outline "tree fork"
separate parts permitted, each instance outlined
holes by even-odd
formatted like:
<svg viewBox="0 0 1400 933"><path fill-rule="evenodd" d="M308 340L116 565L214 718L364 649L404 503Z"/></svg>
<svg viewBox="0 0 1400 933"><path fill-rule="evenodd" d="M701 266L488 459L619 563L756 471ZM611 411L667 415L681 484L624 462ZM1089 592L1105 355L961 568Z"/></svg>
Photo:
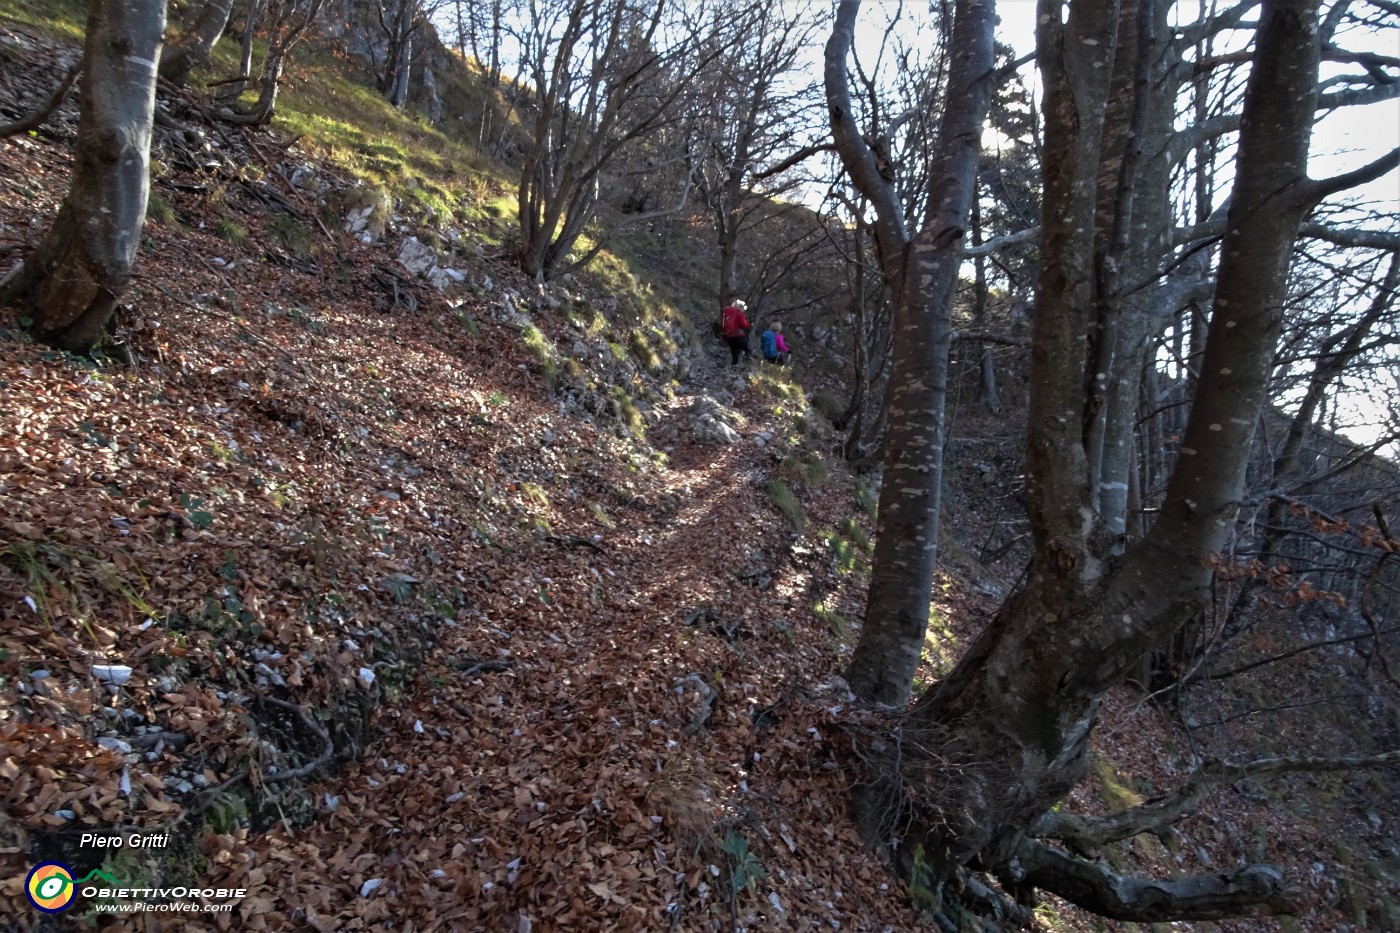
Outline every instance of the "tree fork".
<svg viewBox="0 0 1400 933"><path fill-rule="evenodd" d="M1286 907L1283 889L1273 871L1255 867L1230 876L1168 884L1121 878L1027 840L1031 827L1078 783L1101 696L1198 611L1210 580L1206 558L1220 550L1233 527L1258 410L1262 404L1279 331L1287 265L1299 226L1312 202L1305 169L1317 72L1316 0L1265 0L1247 92L1230 221L1195 401L1159 520L1119 558L1092 511L1078 417L1086 397L1084 340L1093 324L1078 299L1089 294L1092 247L1092 188L1099 157L1083 140L1105 94L1114 0L1076 4L1062 26L1056 2L1042 2L1038 43L1046 76L1046 174L1041 279L1032 370L1033 398L1028 441L1028 501L1036 552L1031 572L949 676L922 697L900 727L904 733L934 736L936 741L906 743L902 774L911 783L914 809L904 845L919 843L956 865L977 864L1027 884L1057 890L1104 914L1129 918L1218 917Z"/></svg>
<svg viewBox="0 0 1400 933"><path fill-rule="evenodd" d="M165 0L91 0L82 66L87 77L80 86L80 111L75 164L70 188L50 231L0 297L0 302L21 305L33 319L33 332L38 340L69 352L86 353L97 342L130 278L144 220L149 192L149 157L158 60L165 23Z"/></svg>

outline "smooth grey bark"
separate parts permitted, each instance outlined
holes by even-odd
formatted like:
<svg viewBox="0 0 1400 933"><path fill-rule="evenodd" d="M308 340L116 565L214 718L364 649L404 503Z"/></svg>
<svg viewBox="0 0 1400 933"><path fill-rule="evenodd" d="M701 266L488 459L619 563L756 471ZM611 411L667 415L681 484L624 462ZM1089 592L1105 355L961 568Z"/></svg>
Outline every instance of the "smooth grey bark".
<svg viewBox="0 0 1400 933"><path fill-rule="evenodd" d="M234 101L242 94L251 75L254 39L259 18L264 9L266 0L249 0L247 8L240 48L240 65L237 77L220 83L215 93L216 99L222 103Z"/></svg>
<svg viewBox="0 0 1400 933"><path fill-rule="evenodd" d="M166 48L160 62L159 76L178 86L182 86L186 82L191 71L206 62L228 23L234 0L206 0L202 7L192 27Z"/></svg>
<svg viewBox="0 0 1400 933"><path fill-rule="evenodd" d="M1170 86L1170 67L1174 54L1166 19L1171 4L1162 0L1124 0L1099 169L1094 289L1098 318L1091 361L1093 386L1085 438L1093 506L1110 534L1121 543L1125 535L1138 396L1137 388L1151 326L1153 290L1139 287L1140 270L1158 268L1171 231L1170 170L1163 153L1172 131L1174 113L1172 96L1157 89Z"/></svg>
<svg viewBox="0 0 1400 933"><path fill-rule="evenodd" d="M1000 413L1002 407L997 386L995 371L995 360L991 344L983 341L978 348L978 404L991 413ZM974 294L972 319L974 326L980 330L986 326L986 315L989 293L986 270L986 255L978 251L973 257L974 271ZM980 201L975 197L972 206L972 244L974 248L983 244Z"/></svg>
<svg viewBox="0 0 1400 933"><path fill-rule="evenodd" d="M894 304L894 343L885 407L888 419L875 551L863 628L845 677L858 697L897 706L907 701L923 648L937 551L949 348L952 340L951 311L975 189L981 135L989 107L994 67L993 38L995 7L993 0L958 0L954 7L947 95L929 172L927 211L920 231L911 238L904 231L901 200L876 155L855 126L845 68L859 6L858 0L842 0L825 54L825 78L829 115L839 155L857 187L873 206L880 258Z"/></svg>
<svg viewBox="0 0 1400 933"><path fill-rule="evenodd" d="M411 65L413 34L418 29L417 18L420 12L420 0L397 0L389 17L385 18L383 8L379 8L380 25L386 35L387 41L383 72L378 77L379 90L393 106L400 109L406 105Z"/></svg>
<svg viewBox="0 0 1400 933"><path fill-rule="evenodd" d="M1207 595L1209 558L1220 550L1234 526L1257 415L1264 402L1281 320L1288 263L1298 228L1320 189L1305 176L1318 61L1317 0L1274 0L1263 4L1246 95L1230 216L1196 397L1157 522L1119 558L1093 510L1081 433L1089 392L1083 360L1094 322L1089 301L1094 250L1093 193L1099 165L1098 130L1108 97L1118 5L1111 0L1078 0L1063 25L1059 2L1042 0L1037 52L1044 81L1045 142L1041 272L1032 358L1032 403L1027 445L1028 501L1035 552L1031 572L949 676L921 697L901 727L911 817L918 830L905 835L905 848L919 841L946 874L974 859L997 870L1008 883L1042 887L1101 911L1108 896L1121 897L1112 915L1137 920L1162 918L1158 886L1119 885L1025 844L1028 829L1079 781L1101 695L1131 672L1145 654L1185 624ZM1250 869L1229 888L1178 890L1169 912L1202 917L1201 910L1241 913L1274 906L1281 892L1265 869Z"/></svg>
<svg viewBox="0 0 1400 933"><path fill-rule="evenodd" d="M165 22L165 0L92 0L87 21L76 155L70 187L54 223L36 250L29 256L1 299L29 310L36 338L54 347L85 354L97 342L129 282L140 239L149 193L149 159L157 71Z"/></svg>

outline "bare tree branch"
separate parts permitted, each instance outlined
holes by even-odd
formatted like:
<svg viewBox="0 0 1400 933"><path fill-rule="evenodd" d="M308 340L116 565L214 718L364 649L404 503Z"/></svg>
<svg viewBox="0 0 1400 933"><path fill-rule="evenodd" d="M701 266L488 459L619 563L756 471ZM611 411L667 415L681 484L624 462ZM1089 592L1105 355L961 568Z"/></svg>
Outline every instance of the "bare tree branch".
<svg viewBox="0 0 1400 933"><path fill-rule="evenodd" d="M1380 178L1400 166L1400 146L1385 155L1356 170L1326 179L1310 180L1304 187L1304 195L1315 203L1332 194L1365 184Z"/></svg>
<svg viewBox="0 0 1400 933"><path fill-rule="evenodd" d="M0 126L0 139L6 138L33 130L42 125L67 97L82 71L82 62L80 58L68 71L61 83L41 106L31 114L11 123Z"/></svg>

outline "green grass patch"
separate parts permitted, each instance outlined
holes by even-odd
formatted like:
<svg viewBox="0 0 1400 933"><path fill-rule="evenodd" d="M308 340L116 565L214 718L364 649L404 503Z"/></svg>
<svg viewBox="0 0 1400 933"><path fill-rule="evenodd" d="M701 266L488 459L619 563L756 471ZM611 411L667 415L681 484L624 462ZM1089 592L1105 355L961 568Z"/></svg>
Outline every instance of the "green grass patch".
<svg viewBox="0 0 1400 933"><path fill-rule="evenodd" d="M846 407L839 399L827 392L817 392L810 398L810 406L834 426L838 423L845 412Z"/></svg>
<svg viewBox="0 0 1400 933"><path fill-rule="evenodd" d="M857 480L853 487L852 494L854 503L857 508L869 515L872 519L877 517L878 507L878 496L868 483Z"/></svg>
<svg viewBox="0 0 1400 933"><path fill-rule="evenodd" d="M300 222L289 216L279 214L269 218L266 228L268 238L299 259L308 259L317 252L317 245L310 233Z"/></svg>
<svg viewBox="0 0 1400 933"><path fill-rule="evenodd" d="M523 496L544 508L548 508L550 504L547 492L542 487L537 484L529 482L523 482L519 485Z"/></svg>
<svg viewBox="0 0 1400 933"><path fill-rule="evenodd" d="M624 387L619 385L613 387L610 394L618 407L619 419L633 435L639 438L644 437L645 427L645 422L633 399L627 392Z"/></svg>
<svg viewBox="0 0 1400 933"><path fill-rule="evenodd" d="M247 239L248 233L246 229L231 218L224 217L219 219L214 225L213 232L215 236L231 245L238 247L243 246Z"/></svg>
<svg viewBox="0 0 1400 933"><path fill-rule="evenodd" d="M1098 780L1100 799L1110 813L1117 813L1141 805L1145 799L1134 786L1132 779L1121 772L1112 760L1102 756L1094 755L1091 768Z"/></svg>
<svg viewBox="0 0 1400 933"><path fill-rule="evenodd" d="M807 487L811 489L818 488L825 485L830 479L829 469L824 459L816 451L809 451L803 462L802 472L803 480Z"/></svg>
<svg viewBox="0 0 1400 933"><path fill-rule="evenodd" d="M599 503L592 501L588 501L587 506L601 525L610 529L615 527L615 522L608 514L605 508Z"/></svg>
<svg viewBox="0 0 1400 933"><path fill-rule="evenodd" d="M958 638L945 614L937 605L931 605L925 634L922 655L923 662L929 665L935 678L941 678L951 671L962 653L963 646Z"/></svg>
<svg viewBox="0 0 1400 933"><path fill-rule="evenodd" d="M533 323L527 322L521 326L522 340L531 357L537 365L546 384L553 391L558 385L561 373L556 349L550 340Z"/></svg>
<svg viewBox="0 0 1400 933"><path fill-rule="evenodd" d="M568 320L584 332L592 336L596 336L602 332L607 322L593 303L585 299L565 300L561 307L560 312Z"/></svg>
<svg viewBox="0 0 1400 933"><path fill-rule="evenodd" d="M794 376L783 368L766 366L758 370L751 379L752 387L762 394L795 405L800 412L806 407L806 398L801 385Z"/></svg>
<svg viewBox="0 0 1400 933"><path fill-rule="evenodd" d="M633 328L627 336L628 346L632 354L647 371L654 372L661 368L661 360L649 341L647 335L642 328Z"/></svg>
<svg viewBox="0 0 1400 933"><path fill-rule="evenodd" d="M873 545L871 540L854 516L843 521L840 527L840 533L863 553L869 554L872 550Z"/></svg>
<svg viewBox="0 0 1400 933"><path fill-rule="evenodd" d="M152 191L149 196L146 215L147 219L163 225L174 225L178 223L178 218L170 202L159 192Z"/></svg>
<svg viewBox="0 0 1400 933"><path fill-rule="evenodd" d="M841 523L836 530L826 533L822 537L836 560L838 570L843 573L868 569L871 541L854 517L850 517Z"/></svg>
<svg viewBox="0 0 1400 933"><path fill-rule="evenodd" d="M88 4L77 0L0 0L0 19L10 25L28 27L53 39L73 40L82 41L84 37ZM13 53L0 48L0 55L12 55Z"/></svg>
<svg viewBox="0 0 1400 933"><path fill-rule="evenodd" d="M794 530L801 532L806 525L807 517L804 507L787 483L780 479L775 478L768 481L766 489L770 502L782 513Z"/></svg>

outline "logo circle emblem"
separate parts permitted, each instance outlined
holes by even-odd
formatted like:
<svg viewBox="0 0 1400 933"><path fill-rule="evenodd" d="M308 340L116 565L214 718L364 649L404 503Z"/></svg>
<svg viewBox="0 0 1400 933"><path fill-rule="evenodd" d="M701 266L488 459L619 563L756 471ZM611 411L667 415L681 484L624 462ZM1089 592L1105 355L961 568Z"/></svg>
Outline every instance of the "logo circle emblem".
<svg viewBox="0 0 1400 933"><path fill-rule="evenodd" d="M71 870L67 866L57 862L44 862L35 866L26 877L25 892L35 909L48 913L59 913L71 906L75 896L76 888Z"/></svg>

